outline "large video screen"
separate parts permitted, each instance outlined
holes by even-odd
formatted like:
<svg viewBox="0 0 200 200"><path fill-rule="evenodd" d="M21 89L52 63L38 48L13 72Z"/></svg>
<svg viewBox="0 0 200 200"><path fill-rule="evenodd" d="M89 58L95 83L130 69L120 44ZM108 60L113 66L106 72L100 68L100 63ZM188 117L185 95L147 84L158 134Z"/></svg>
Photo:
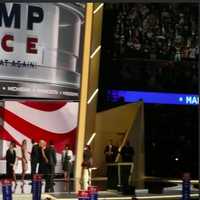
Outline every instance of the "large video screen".
<svg viewBox="0 0 200 200"><path fill-rule="evenodd" d="M6 170L5 166L6 162L4 158L9 147L10 141L14 141L16 144L16 152L18 157L21 158L21 146L24 139L27 143L27 150L30 154L33 146L32 141L38 142L41 140L50 141L54 144L56 152L58 162L56 168L56 173L62 173L61 156L66 144L68 145L73 152L75 152L76 136L78 121L78 114L79 104L78 102L58 101L48 101L25 100L21 101L8 101L0 102L0 170L0 174L5 174ZM19 163L15 165L16 169L16 173L21 173L21 165ZM30 156L28 156L28 173L30 173Z"/></svg>
<svg viewBox="0 0 200 200"><path fill-rule="evenodd" d="M0 49L0 96L25 98L42 98L75 100L79 99L80 80L82 59L82 53L85 13L85 4L67 3L0 3L0 38L1 42Z"/></svg>
<svg viewBox="0 0 200 200"><path fill-rule="evenodd" d="M27 150L30 154L32 147L32 140L38 143L41 139L47 142L53 141L57 156L58 162L56 166L56 173L62 173L61 155L65 145L69 145L73 152L75 151L76 136L78 119L80 85L84 36L85 14L85 4L79 3L0 3L0 100L0 174L5 174L5 155L11 140L17 144L16 148L17 156L21 158L21 147L23 139L27 141ZM21 164L16 165L16 173L21 173ZM29 166L28 173L30 172L30 162L28 162Z"/></svg>

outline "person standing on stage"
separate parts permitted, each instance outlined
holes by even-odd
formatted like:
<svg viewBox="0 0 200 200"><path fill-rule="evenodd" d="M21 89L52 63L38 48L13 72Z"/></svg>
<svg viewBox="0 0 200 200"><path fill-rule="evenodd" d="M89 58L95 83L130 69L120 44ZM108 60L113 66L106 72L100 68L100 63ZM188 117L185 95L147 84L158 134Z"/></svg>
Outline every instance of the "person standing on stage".
<svg viewBox="0 0 200 200"><path fill-rule="evenodd" d="M48 192L54 192L54 180L55 172L55 168L57 161L56 157L56 153L54 145L52 141L50 141L46 150L46 156L48 160L48 169L49 173L47 175L46 187L45 191Z"/></svg>
<svg viewBox="0 0 200 200"><path fill-rule="evenodd" d="M27 142L28 141L24 140L23 139L21 148L21 152L22 158L21 156L22 168L22 176L21 180L23 185L24 185L24 181L25 175L28 169L28 153L27 146Z"/></svg>
<svg viewBox="0 0 200 200"><path fill-rule="evenodd" d="M91 168L93 164L93 162L91 148L89 145L86 145L85 150L84 148L83 161L84 165L88 167L86 168Z"/></svg>
<svg viewBox="0 0 200 200"><path fill-rule="evenodd" d="M31 178L33 178L33 175L36 174L37 170L36 172L37 168L37 164L39 164L39 154L40 148L38 143L37 143L33 140L32 139L32 143L33 147L32 145L31 158Z"/></svg>
<svg viewBox="0 0 200 200"><path fill-rule="evenodd" d="M46 141L42 140L40 140L39 145L40 146L39 151L39 169L38 173L42 175L42 176L45 180L45 192L48 192L49 184L49 176L48 176L50 173L48 162L47 153L47 145Z"/></svg>
<svg viewBox="0 0 200 200"><path fill-rule="evenodd" d="M14 141L10 142L9 148L6 153L6 177L14 180L15 182L15 184L17 184L16 177L14 169L14 167L16 160L16 151L14 150L15 146L16 146Z"/></svg>
<svg viewBox="0 0 200 200"><path fill-rule="evenodd" d="M128 140L124 146L123 146L121 150L121 154L122 162L131 163L133 162L134 153L134 149L130 144ZM121 167L121 180L123 187L125 187L126 188L129 184L129 179L131 167L130 165L125 165Z"/></svg>
<svg viewBox="0 0 200 200"><path fill-rule="evenodd" d="M133 160L134 153L134 149L131 145L130 147L130 143L128 140L125 145L122 147L121 152L122 161L125 162L132 162Z"/></svg>
<svg viewBox="0 0 200 200"><path fill-rule="evenodd" d="M69 180L72 167L73 155L73 153L71 149L70 151L69 145L65 145L65 148L62 153L62 163L64 174L64 181L65 181Z"/></svg>
<svg viewBox="0 0 200 200"><path fill-rule="evenodd" d="M113 141L111 140L109 140L109 144L107 145L106 146L104 150L105 158L105 160L107 164L114 163L116 159L116 157L118 153L118 149L114 144L113 146ZM115 166L109 166L108 164L107 169L107 188L114 189L115 189L115 188L117 184L117 179L116 174L117 174L116 170L117 170Z"/></svg>
<svg viewBox="0 0 200 200"><path fill-rule="evenodd" d="M104 151L106 163L110 163L115 162L115 161L118 151L117 147L114 145L113 146L113 141L111 140L109 140L109 144L105 147Z"/></svg>
<svg viewBox="0 0 200 200"><path fill-rule="evenodd" d="M48 160L46 154L46 148L47 144L46 141L42 140L40 140L39 143L39 168L38 173L42 175L45 175L47 171L46 166L47 168L46 164L47 166Z"/></svg>
<svg viewBox="0 0 200 200"><path fill-rule="evenodd" d="M82 189L86 190L87 189L90 184L91 186L91 169L93 165L93 161L91 147L88 145L86 145L85 149L84 147L83 160L82 166L81 181L81 185Z"/></svg>

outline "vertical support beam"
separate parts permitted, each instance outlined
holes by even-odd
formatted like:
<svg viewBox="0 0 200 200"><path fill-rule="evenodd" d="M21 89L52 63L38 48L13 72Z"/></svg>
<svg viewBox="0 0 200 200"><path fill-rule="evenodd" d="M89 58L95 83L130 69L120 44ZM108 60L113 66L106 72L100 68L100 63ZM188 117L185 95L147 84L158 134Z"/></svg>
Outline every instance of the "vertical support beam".
<svg viewBox="0 0 200 200"><path fill-rule="evenodd" d="M83 56L82 74L81 83L80 103L79 112L79 120L76 147L76 153L75 174L75 191L78 191L80 188L80 184L79 184L81 176L81 165L83 158L83 150L85 141L86 121L87 109L88 89L89 72L90 60L91 45L92 29L93 8L93 3L86 3L85 27L84 39Z"/></svg>
<svg viewBox="0 0 200 200"><path fill-rule="evenodd" d="M93 9L93 17L92 38L91 48L89 76L88 95L87 109L86 130L86 134L85 136L86 142L90 139L93 133L96 133L96 112L97 104L98 92L99 66L100 62L101 46L102 23L103 9L103 3L95 3ZM91 148L93 149L95 144L95 137L93 141L91 144ZM96 164L95 161L95 157L94 160L94 165Z"/></svg>
<svg viewBox="0 0 200 200"><path fill-rule="evenodd" d="M103 3L87 3L86 10L85 25L84 46L83 65L82 70L81 93L80 98L79 121L77 139L76 155L75 174L75 191L78 191L80 188L79 182L81 177L81 165L83 158L83 150L84 146L95 131L96 108L98 92L98 86L99 68L101 44L101 35L103 8Z"/></svg>

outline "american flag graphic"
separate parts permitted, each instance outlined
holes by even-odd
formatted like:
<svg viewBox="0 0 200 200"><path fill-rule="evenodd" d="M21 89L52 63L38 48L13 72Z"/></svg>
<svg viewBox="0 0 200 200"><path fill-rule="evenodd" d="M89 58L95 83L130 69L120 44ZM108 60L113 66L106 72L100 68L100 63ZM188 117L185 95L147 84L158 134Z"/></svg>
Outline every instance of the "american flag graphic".
<svg viewBox="0 0 200 200"><path fill-rule="evenodd" d="M42 139L48 142L50 140L54 142L57 153L61 153L65 145L66 144L70 145L73 150L75 146L76 131L77 127L78 113L78 109L79 105L77 102L55 101L29 101L5 101L4 106L0 108L0 115L3 120L3 122L0 127L0 138L6 141L14 140L20 146L23 140L26 139L28 142L28 149L30 153L32 147L31 143L31 139L33 139L37 142Z"/></svg>

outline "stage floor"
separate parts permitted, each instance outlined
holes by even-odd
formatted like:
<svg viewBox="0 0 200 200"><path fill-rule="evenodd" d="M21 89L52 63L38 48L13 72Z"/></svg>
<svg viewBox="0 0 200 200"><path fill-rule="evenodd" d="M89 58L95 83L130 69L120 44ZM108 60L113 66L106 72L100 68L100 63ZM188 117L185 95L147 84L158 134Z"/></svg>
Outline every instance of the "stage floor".
<svg viewBox="0 0 200 200"><path fill-rule="evenodd" d="M99 200L131 200L136 199L140 200L151 199L181 199L181 193L179 192L173 192L166 194L145 194L147 193L143 194L142 193L135 196L131 196L127 195L127 196L121 194L117 192L116 192L103 191L99 192ZM60 194L49 194L49 196L54 198L58 200L76 200L77 198L75 194L68 195L67 193L64 193ZM197 197L199 197L198 193L196 193L192 192L191 197L191 199L200 199Z"/></svg>
<svg viewBox="0 0 200 200"><path fill-rule="evenodd" d="M155 200L161 200L165 199L174 200L180 200L181 198L181 194L176 192L172 192L172 193L166 195L162 194L144 194L136 195L136 197L128 196L124 196L116 192L101 191L99 194L99 200L144 200L148 199ZM75 194L61 193L56 193L54 194L42 194L42 200L78 200L78 199ZM32 200L32 198L31 194L13 194L13 200ZM199 199L199 194L197 193L192 193L191 195L191 199L195 199L195 200ZM2 196L3 195L0 195L0 199L3 199Z"/></svg>
<svg viewBox="0 0 200 200"><path fill-rule="evenodd" d="M142 189L136 189L136 196L127 195L127 196L123 195L117 191L105 191L105 189L99 192L99 200L129 200L136 199L140 200L151 199L159 200L166 199L181 199L181 189L182 189L181 185L173 188L170 188L166 190L164 190L162 194L157 194L149 193L148 190ZM43 200L76 200L78 199L76 194L72 192L70 194L68 191L68 185L61 180L57 180L55 183L55 187L54 188L56 192L54 193L50 193L48 194L44 193L44 183L42 190L43 190L42 199ZM26 181L24 186L22 188L22 184L19 180L16 188L13 187L13 200L30 200L32 199L32 195L30 194L31 190L31 183L30 181ZM192 190L191 195L191 199L199 199L199 192L196 188L196 190ZM70 184L70 191L73 191L73 187L72 189L73 184ZM3 199L1 192L0 194L0 199ZM2 191L1 189L0 187L0 191Z"/></svg>

